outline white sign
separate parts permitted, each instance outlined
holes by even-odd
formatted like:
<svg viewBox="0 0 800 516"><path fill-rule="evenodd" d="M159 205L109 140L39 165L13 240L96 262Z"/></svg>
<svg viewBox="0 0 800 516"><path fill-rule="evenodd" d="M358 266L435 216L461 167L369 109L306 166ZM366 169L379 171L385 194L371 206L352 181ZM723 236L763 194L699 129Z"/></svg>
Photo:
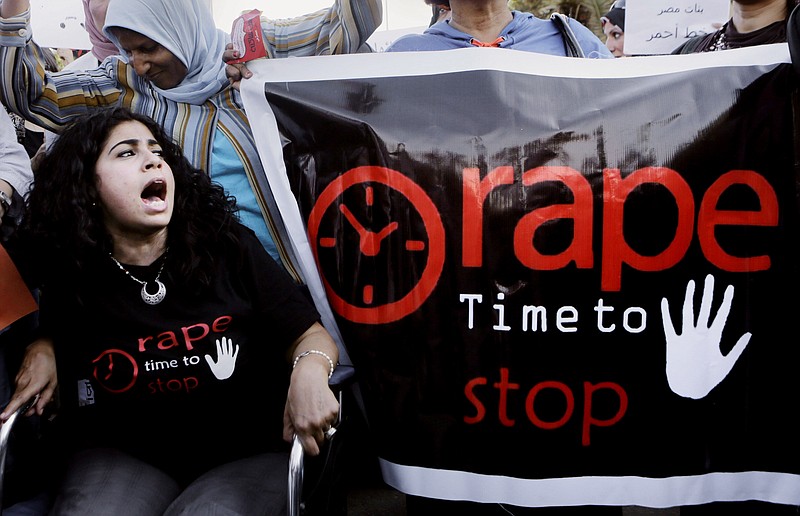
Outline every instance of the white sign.
<svg viewBox="0 0 800 516"><path fill-rule="evenodd" d="M692 37L713 32L730 18L730 0L627 0L625 27L624 53L630 55L643 55L668 54Z"/></svg>
<svg viewBox="0 0 800 516"><path fill-rule="evenodd" d="M31 0L31 23L34 41L42 47L76 49L90 49L91 46L88 35L83 25L85 16L81 0Z"/></svg>

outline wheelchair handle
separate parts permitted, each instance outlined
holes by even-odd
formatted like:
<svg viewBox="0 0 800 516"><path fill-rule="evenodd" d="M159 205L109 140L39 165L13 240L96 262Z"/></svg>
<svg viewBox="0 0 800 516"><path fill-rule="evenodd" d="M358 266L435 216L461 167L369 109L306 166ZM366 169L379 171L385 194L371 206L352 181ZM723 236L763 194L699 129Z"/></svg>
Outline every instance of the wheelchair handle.
<svg viewBox="0 0 800 516"><path fill-rule="evenodd" d="M9 438L15 422L19 416L25 413L35 405L39 398L39 394L37 394L11 415L7 421L0 426L0 502L3 496L4 476L7 451ZM2 513L2 507L0 504L0 516Z"/></svg>

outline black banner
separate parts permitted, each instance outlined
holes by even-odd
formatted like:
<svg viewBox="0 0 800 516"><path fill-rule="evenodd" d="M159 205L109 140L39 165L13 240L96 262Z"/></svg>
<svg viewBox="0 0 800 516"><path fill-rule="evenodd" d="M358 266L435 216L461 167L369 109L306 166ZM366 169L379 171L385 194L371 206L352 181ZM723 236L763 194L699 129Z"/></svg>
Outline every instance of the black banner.
<svg viewBox="0 0 800 516"><path fill-rule="evenodd" d="M796 81L785 44L711 54L603 60L579 60L492 49L423 53L339 56L258 63L256 79L242 88L270 181L319 305L329 307L360 382L371 427L378 441L385 480L404 492L423 496L531 506L591 504L669 506L720 500L757 499L800 505L800 446L796 437L799 351L794 319L799 312L798 201L793 102Z"/></svg>

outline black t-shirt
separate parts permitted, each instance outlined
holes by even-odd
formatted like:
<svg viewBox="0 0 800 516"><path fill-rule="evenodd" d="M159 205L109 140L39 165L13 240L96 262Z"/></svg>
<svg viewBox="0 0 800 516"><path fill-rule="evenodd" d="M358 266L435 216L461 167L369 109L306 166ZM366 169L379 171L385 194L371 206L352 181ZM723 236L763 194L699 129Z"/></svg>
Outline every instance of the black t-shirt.
<svg viewBox="0 0 800 516"><path fill-rule="evenodd" d="M671 54L687 54L741 48L767 44L782 43L787 42L786 21L775 22L763 28L747 33L739 33L730 19L724 26L712 33L694 37L675 49Z"/></svg>
<svg viewBox="0 0 800 516"><path fill-rule="evenodd" d="M71 442L86 446L106 446L121 449L156 465L182 481L188 481L214 465L275 448L279 444L289 371L286 354L289 345L320 318L302 289L270 257L250 230L239 226L243 251L238 259L236 253L220 250L221 257L211 287L198 292L178 286L171 281L169 255L161 279L167 287L165 300L156 305L148 305L141 298L141 286L118 268L110 258L80 280L80 300L75 299L74 290L49 284L42 289L42 329L55 340L61 399L60 417ZM136 278L151 281L147 288L152 294L161 260L150 267L125 266Z"/></svg>

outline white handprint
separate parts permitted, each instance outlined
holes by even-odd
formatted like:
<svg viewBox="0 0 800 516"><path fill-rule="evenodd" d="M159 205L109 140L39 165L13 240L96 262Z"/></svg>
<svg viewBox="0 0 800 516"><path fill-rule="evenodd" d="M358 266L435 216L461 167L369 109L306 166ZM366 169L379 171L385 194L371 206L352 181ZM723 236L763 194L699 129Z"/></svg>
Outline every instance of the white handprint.
<svg viewBox="0 0 800 516"><path fill-rule="evenodd" d="M212 372L218 380L223 380L228 378L234 373L236 359L240 348L237 344L234 351L233 341L223 337L221 343L220 340L216 340L217 356L216 363L211 355L205 355L205 358Z"/></svg>
<svg viewBox="0 0 800 516"><path fill-rule="evenodd" d="M666 344L666 373L669 385L673 392L681 396L693 399L701 399L726 378L749 342L752 333L743 334L728 355L723 356L720 350L721 337L730 310L735 288L731 284L726 288L722 303L716 316L709 327L709 320L714 287L714 277L710 274L705 277L704 289L696 326L694 326L694 298L695 284L693 279L687 284L682 317L682 333L678 335L673 326L669 311L669 304L666 298L662 298L661 308Z"/></svg>

